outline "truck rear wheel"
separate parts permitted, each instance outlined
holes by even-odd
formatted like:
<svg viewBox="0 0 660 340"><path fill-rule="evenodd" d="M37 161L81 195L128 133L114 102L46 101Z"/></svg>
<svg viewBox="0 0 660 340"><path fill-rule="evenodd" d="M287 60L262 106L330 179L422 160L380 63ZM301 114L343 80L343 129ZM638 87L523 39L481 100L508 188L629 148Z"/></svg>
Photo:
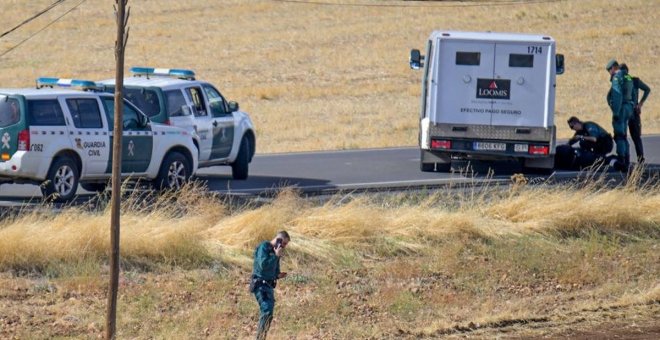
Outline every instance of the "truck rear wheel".
<svg viewBox="0 0 660 340"><path fill-rule="evenodd" d="M554 170L554 162L555 164L554 156L544 157L546 158L534 159L520 159L523 166L523 173L540 174L545 174L543 175L551 174Z"/></svg>
<svg viewBox="0 0 660 340"><path fill-rule="evenodd" d="M420 170L423 172L434 172L435 170L435 164L433 163L420 163Z"/></svg>
<svg viewBox="0 0 660 340"><path fill-rule="evenodd" d="M72 200L76 193L79 180L79 170L74 160L67 157L58 157L53 162L48 172L46 180L41 187L42 193L45 199L60 202L66 202Z"/></svg>

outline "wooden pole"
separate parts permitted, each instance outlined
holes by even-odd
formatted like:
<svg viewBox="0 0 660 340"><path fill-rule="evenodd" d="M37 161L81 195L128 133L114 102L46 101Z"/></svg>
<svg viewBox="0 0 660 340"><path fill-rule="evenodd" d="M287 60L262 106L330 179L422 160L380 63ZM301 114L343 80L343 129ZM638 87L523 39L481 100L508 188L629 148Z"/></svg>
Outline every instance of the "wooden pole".
<svg viewBox="0 0 660 340"><path fill-rule="evenodd" d="M115 84L113 142L112 168L111 224L110 286L108 296L106 324L106 340L112 340L116 339L116 315L119 277L120 233L121 176L122 150L123 118L123 88L124 66L124 53L128 38L128 29L126 28L130 12L126 7L128 0L116 0L115 10L117 29L117 36L115 44L116 73Z"/></svg>

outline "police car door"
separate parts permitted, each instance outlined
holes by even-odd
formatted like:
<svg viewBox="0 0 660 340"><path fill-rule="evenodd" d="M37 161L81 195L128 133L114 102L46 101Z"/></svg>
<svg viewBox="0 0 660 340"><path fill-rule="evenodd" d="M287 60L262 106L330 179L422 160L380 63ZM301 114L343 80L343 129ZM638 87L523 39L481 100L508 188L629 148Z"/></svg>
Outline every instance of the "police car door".
<svg viewBox="0 0 660 340"><path fill-rule="evenodd" d="M141 118L140 116L144 116L138 109L128 102L124 100L123 125L122 152L122 174L137 174L146 172L152 159L154 145L153 140L154 139L150 124L146 124L145 117ZM109 131L114 131L114 97L104 96L102 98L106 114L109 124ZM105 171L108 173L112 173L112 161L111 158ZM111 145L114 137L114 133L109 140Z"/></svg>
<svg viewBox="0 0 660 340"><path fill-rule="evenodd" d="M220 159L227 158L232 150L232 146L234 143L234 119L233 114L229 112L224 99L220 93L215 88L208 84L203 84L202 86L207 97L209 106L209 111L212 117L213 139L210 159Z"/></svg>
<svg viewBox="0 0 660 340"><path fill-rule="evenodd" d="M197 133L200 139L200 150L199 161L202 162L209 161L211 155L214 136L213 137L214 128L212 124L213 122L213 117L208 112L207 106L205 101L205 97L200 86L192 86L185 89L185 94L192 108Z"/></svg>
<svg viewBox="0 0 660 340"><path fill-rule="evenodd" d="M554 90L551 86L551 82L546 78L551 62L550 46L546 43L534 42L500 42L495 45L495 78L502 82L506 82L510 92L494 101L492 120L492 125L509 126L544 127L549 115L548 109L549 91Z"/></svg>
<svg viewBox="0 0 660 340"><path fill-rule="evenodd" d="M83 165L81 173L81 178L91 178L106 177L105 171L109 161L111 153L111 145L108 132L106 119L101 113L99 100L95 97L82 97L68 96L59 98L63 108L67 109L73 124L69 124L70 130L69 137L74 148L81 158Z"/></svg>
<svg viewBox="0 0 660 340"><path fill-rule="evenodd" d="M480 125L490 125L491 117L492 100L485 95L483 89L488 89L497 85L493 80L493 56L495 47L495 43L484 41L472 41L440 38L436 45L436 61L439 66L435 68L432 85L434 88L431 93L436 95L435 100L431 100L431 111L436 113L438 117L431 117L432 121L439 123Z"/></svg>

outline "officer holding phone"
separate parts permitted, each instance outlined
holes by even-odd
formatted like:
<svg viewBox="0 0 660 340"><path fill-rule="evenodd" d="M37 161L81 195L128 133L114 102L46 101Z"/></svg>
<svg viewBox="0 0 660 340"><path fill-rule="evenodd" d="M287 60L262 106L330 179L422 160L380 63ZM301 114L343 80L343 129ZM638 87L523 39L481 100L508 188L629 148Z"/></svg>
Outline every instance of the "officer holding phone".
<svg viewBox="0 0 660 340"><path fill-rule="evenodd" d="M250 290L255 296L260 308L260 316L257 331L257 340L265 339L271 323L273 316L275 302L274 293L274 289L278 280L287 276L287 272L280 272L280 260L290 240L289 234L285 231L280 231L272 241L264 241L258 245L255 251L253 270L250 286Z"/></svg>

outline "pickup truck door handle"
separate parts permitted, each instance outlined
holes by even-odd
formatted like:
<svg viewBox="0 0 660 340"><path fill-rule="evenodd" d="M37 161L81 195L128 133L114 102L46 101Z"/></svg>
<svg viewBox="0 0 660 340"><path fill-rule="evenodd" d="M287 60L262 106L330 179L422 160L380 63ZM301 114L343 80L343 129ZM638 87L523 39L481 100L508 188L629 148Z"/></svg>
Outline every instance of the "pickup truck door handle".
<svg viewBox="0 0 660 340"><path fill-rule="evenodd" d="M217 127L218 126L218 122L216 121L214 121L213 124L214 127Z"/></svg>

